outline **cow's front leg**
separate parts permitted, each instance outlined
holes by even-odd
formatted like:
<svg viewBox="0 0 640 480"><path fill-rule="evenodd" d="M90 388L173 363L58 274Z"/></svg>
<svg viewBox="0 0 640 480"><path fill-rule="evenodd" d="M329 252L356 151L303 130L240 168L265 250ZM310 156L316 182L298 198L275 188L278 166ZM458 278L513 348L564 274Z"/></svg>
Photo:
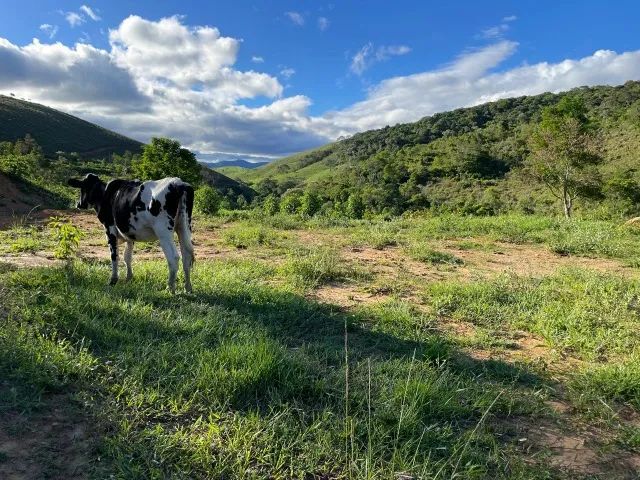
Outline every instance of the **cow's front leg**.
<svg viewBox="0 0 640 480"><path fill-rule="evenodd" d="M108 285L115 285L118 280L118 239L116 234L112 231L108 229L107 234L108 244L110 249L111 259L112 272L110 280Z"/></svg>
<svg viewBox="0 0 640 480"><path fill-rule="evenodd" d="M124 259L127 270L126 280L129 281L131 280L133 275L132 272L132 259L134 243L133 241L127 241L125 248L124 255Z"/></svg>

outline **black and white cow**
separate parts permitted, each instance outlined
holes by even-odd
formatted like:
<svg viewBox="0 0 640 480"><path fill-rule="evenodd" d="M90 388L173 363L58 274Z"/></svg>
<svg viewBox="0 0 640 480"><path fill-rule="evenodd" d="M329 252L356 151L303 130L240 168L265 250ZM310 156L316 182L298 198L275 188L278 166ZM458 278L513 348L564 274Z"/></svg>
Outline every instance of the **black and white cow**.
<svg viewBox="0 0 640 480"><path fill-rule="evenodd" d="M180 259L173 238L174 229L178 236L182 258L186 291L191 293L190 271L194 261L194 255L191 237L191 222L194 194L192 186L177 178L166 178L156 181L144 181L115 179L105 184L96 174L87 174L84 179L70 179L67 184L80 189L80 200L76 206L81 209L94 208L105 229L111 253L112 271L110 285L116 284L118 277L118 242L126 242L124 258L127 269L127 281L133 277L131 265L134 241L144 241L159 240L160 244L168 263L169 269L168 287L174 294L179 261Z"/></svg>

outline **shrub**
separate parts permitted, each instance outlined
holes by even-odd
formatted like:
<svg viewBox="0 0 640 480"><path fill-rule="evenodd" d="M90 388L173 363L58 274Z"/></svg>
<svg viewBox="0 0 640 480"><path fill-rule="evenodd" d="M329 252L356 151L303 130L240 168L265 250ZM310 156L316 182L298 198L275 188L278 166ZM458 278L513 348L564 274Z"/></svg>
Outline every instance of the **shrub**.
<svg viewBox="0 0 640 480"><path fill-rule="evenodd" d="M194 206L199 212L210 215L214 215L218 213L221 203L221 198L217 191L212 187L208 185L204 185L196 190L194 200Z"/></svg>
<svg viewBox="0 0 640 480"><path fill-rule="evenodd" d="M52 232L52 235L56 243L54 251L54 257L61 259L68 259L76 252L83 234L77 227L72 224L70 220L62 217L53 217L48 225Z"/></svg>
<svg viewBox="0 0 640 480"><path fill-rule="evenodd" d="M266 215L273 216L278 212L280 207L278 198L273 194L269 194L265 199L263 205L263 210Z"/></svg>
<svg viewBox="0 0 640 480"><path fill-rule="evenodd" d="M346 203L345 210L346 215L350 218L355 219L361 219L365 212L365 206L360 196L356 194L351 194L348 199Z"/></svg>
<svg viewBox="0 0 640 480"><path fill-rule="evenodd" d="M314 192L306 191L301 198L301 202L300 206L298 210L301 214L309 216L313 216L320 210L321 204L320 198Z"/></svg>
<svg viewBox="0 0 640 480"><path fill-rule="evenodd" d="M298 191L291 191L284 194L280 202L280 211L283 213L287 213L291 214L295 213L300 209L301 203L301 193Z"/></svg>

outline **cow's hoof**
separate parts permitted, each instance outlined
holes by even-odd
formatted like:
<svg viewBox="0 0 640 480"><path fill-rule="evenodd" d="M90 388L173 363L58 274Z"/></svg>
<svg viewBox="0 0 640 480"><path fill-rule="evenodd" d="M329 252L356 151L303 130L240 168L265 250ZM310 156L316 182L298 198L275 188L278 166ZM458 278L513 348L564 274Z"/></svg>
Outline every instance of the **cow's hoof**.
<svg viewBox="0 0 640 480"><path fill-rule="evenodd" d="M133 277L132 274L131 276L127 276L125 280L127 282L128 282L132 281Z"/></svg>
<svg viewBox="0 0 640 480"><path fill-rule="evenodd" d="M118 280L117 278L112 278L111 280L110 278L108 285L112 286L116 284Z"/></svg>

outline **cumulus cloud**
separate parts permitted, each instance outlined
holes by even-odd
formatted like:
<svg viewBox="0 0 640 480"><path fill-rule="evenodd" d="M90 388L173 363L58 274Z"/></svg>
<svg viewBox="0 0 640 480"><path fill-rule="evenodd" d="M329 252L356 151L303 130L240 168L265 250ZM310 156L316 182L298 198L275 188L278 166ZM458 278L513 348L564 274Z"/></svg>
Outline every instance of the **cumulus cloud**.
<svg viewBox="0 0 640 480"><path fill-rule="evenodd" d="M251 61L254 63L264 63L264 58L260 56L252 56Z"/></svg>
<svg viewBox="0 0 640 480"><path fill-rule="evenodd" d="M501 66L518 48L517 43L503 40L461 54L450 63L434 69L386 79L367 90L365 98L346 108L314 116L309 114L311 99L303 95L283 96L283 87L275 76L251 70L242 72L235 67L241 42L237 39L223 36L215 27L189 27L180 16L153 21L131 15L109 33L110 48L102 49L84 43L68 46L59 42L45 44L36 39L20 47L0 37L0 93L26 98L57 108L144 141L159 135L177 138L186 146L204 155L216 152L238 152L242 154L277 156L313 147L346 134L415 120L434 113L508 97L560 91L583 85L620 84L631 79L640 79L640 50L622 53L603 49L581 59L569 59L556 63L540 63L501 70ZM398 45L376 47L368 43L362 51L362 68L366 69L373 62L408 53L409 47ZM286 67L282 65L280 75L286 79ZM252 106L252 99L259 99L260 107Z"/></svg>
<svg viewBox="0 0 640 480"><path fill-rule="evenodd" d="M511 16L507 16L503 17L502 21L505 22L512 22L518 19L519 18L515 15L509 15Z"/></svg>
<svg viewBox="0 0 640 480"><path fill-rule="evenodd" d="M85 18L80 14L76 12L66 12L65 14L65 18L71 27L75 27L85 22Z"/></svg>
<svg viewBox="0 0 640 480"><path fill-rule="evenodd" d="M13 92L20 97L37 99L49 104L69 110L75 110L83 107L117 111L136 109L144 109L147 99L138 89L127 71L115 66L108 52L86 44L77 44L72 49L60 43L50 44L42 44L37 38L24 47L19 47L0 37L0 80L0 90Z"/></svg>
<svg viewBox="0 0 640 480"><path fill-rule="evenodd" d="M329 27L329 22L328 18L324 17L319 17L317 21L317 23L319 30L324 31Z"/></svg>
<svg viewBox="0 0 640 480"><path fill-rule="evenodd" d="M43 32L48 35L49 39L53 39L56 35L59 29L57 25L46 24L42 24L39 28Z"/></svg>
<svg viewBox="0 0 640 480"><path fill-rule="evenodd" d="M360 49L352 58L350 66L350 71L357 75L362 75L366 69L370 68L375 63L387 60L392 56L396 56L408 54L411 50L410 47L403 45L382 46L375 48L372 42L369 42Z"/></svg>
<svg viewBox="0 0 640 480"><path fill-rule="evenodd" d="M82 5L79 9L94 21L98 21L102 18L96 14L92 8L86 5Z"/></svg>
<svg viewBox="0 0 640 480"><path fill-rule="evenodd" d="M292 23L298 26L303 26L305 23L305 19L303 15L301 13L293 11L287 11L289 12L285 12L285 14L289 19Z"/></svg>

